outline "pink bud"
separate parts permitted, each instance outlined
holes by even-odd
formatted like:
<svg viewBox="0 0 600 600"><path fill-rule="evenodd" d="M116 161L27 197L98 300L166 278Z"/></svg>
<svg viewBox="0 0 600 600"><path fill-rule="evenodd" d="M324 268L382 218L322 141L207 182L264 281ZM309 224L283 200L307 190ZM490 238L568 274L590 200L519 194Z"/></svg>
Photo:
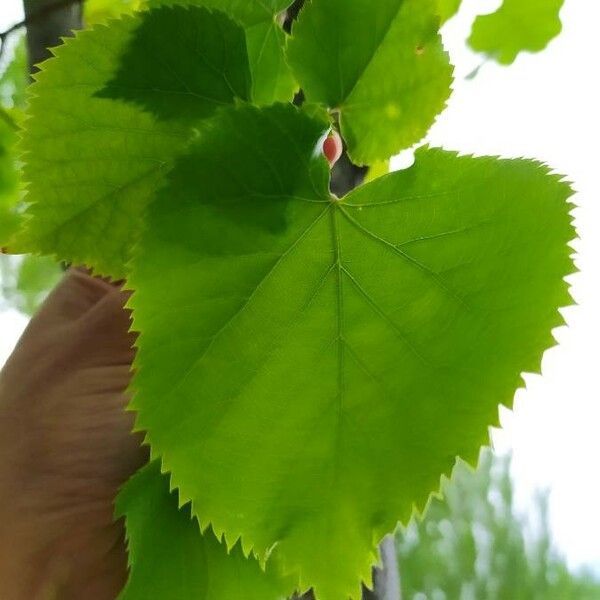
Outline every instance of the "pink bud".
<svg viewBox="0 0 600 600"><path fill-rule="evenodd" d="M342 154L343 150L343 146L342 141L340 135L336 131L332 131L327 138L323 141L323 153L329 162L331 167L338 161Z"/></svg>

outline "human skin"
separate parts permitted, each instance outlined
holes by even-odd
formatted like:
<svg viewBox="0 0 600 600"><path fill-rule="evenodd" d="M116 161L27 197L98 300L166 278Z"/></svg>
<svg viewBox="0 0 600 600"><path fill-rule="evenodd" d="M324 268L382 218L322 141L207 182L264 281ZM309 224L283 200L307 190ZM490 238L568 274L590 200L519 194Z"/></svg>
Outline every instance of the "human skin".
<svg viewBox="0 0 600 600"><path fill-rule="evenodd" d="M8 600L114 600L125 582L127 569L123 522L113 520L113 502L119 488L148 458L139 435L132 435L133 416L123 410L128 400L125 391L130 381L134 336L129 333L130 315L123 307L127 296L113 285L79 270L71 270L52 293L26 330L0 376L0 599Z"/></svg>

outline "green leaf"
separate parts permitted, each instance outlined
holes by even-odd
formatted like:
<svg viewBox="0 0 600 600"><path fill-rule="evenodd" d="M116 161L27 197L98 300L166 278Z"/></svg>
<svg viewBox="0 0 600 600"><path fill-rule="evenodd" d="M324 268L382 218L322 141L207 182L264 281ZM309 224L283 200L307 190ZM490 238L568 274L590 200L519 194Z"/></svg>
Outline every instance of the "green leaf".
<svg viewBox="0 0 600 600"><path fill-rule="evenodd" d="M298 87L284 56L285 34L278 21L278 15L290 4L290 0L150 0L149 6L168 5L202 6L223 11L240 23L245 29L252 81L252 101L260 105L268 105L278 101L291 101Z"/></svg>
<svg viewBox="0 0 600 600"><path fill-rule="evenodd" d="M380 0L374 9L372 0L314 0L303 9L288 46L288 59L309 102L323 102L333 111L339 112L342 133L348 145L350 155L355 162L363 164L384 160L415 143L424 136L450 95L452 69L438 33L439 19L436 0Z"/></svg>
<svg viewBox="0 0 600 600"><path fill-rule="evenodd" d="M236 99L249 100L251 83L244 29L222 13L201 7L163 6L143 14L133 36L119 62L119 69L107 85L96 95L100 97L122 99L139 105L159 118L196 120L210 116L221 106L233 103Z"/></svg>
<svg viewBox="0 0 600 600"><path fill-rule="evenodd" d="M23 147L25 151L24 179L28 182L29 220L18 241L17 251L55 255L69 262L86 264L102 274L120 277L125 276L131 248L137 238L145 208L171 166L173 158L184 150L192 134L189 125L170 120L162 121L131 103L104 97L106 84L114 78L120 66L120 60L146 20L153 20L155 13L145 12L79 34L54 51L57 57L43 64L32 91ZM189 106L189 96L170 94L169 106L184 113ZM195 58L195 66L203 61L201 54ZM140 100L151 101L140 92Z"/></svg>
<svg viewBox="0 0 600 600"><path fill-rule="evenodd" d="M134 328L141 332L134 385L139 428L145 430L155 458L160 456L184 502L191 500L197 519L231 544L241 538L244 547L296 574L301 590L313 586L319 600L360 599L360 579L369 580L378 540L424 503L459 455L472 462L488 439L488 426L498 424L498 403L510 405L522 371L538 370L543 350L554 343L550 331L562 322L557 308L571 302L563 277L573 270L567 243L574 235L569 216L569 187L537 162L465 157L439 150L420 150L413 168L382 177L337 201L329 195L327 162L314 150L324 125L289 105L260 110L248 107L224 111L204 126L198 140L170 174L168 185L149 209L149 222L132 265Z"/></svg>
<svg viewBox="0 0 600 600"><path fill-rule="evenodd" d="M201 533L196 520L191 516L189 504L179 510L177 492L170 493L168 476L161 475L158 461L143 468L124 486L118 497L116 507L117 517L125 517L129 552L130 574L129 580L118 600L282 600L291 591L269 566L263 571L256 560L245 558L238 543L229 553L210 530Z"/></svg>
<svg viewBox="0 0 600 600"><path fill-rule="evenodd" d="M561 32L562 26L559 14L565 0L504 0L502 6L494 13L480 16L475 20L469 41L470 46L476 51L484 53L501 64L511 64L516 58L519 53L524 51L537 52L543 50L551 40Z"/></svg>

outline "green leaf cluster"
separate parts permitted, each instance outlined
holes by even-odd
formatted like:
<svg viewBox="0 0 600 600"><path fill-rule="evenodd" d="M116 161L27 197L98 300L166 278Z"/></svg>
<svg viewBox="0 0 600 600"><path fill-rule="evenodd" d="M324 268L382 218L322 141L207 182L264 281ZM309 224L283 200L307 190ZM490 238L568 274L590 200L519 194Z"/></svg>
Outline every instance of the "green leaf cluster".
<svg viewBox="0 0 600 600"><path fill-rule="evenodd" d="M23 144L29 208L16 248L88 265L100 274L127 279L139 339L133 386L137 428L144 430L155 462L129 482L117 502L128 529L131 577L123 598L177 598L258 597L272 599L312 588L319 600L357 600L377 558L377 541L425 504L459 456L473 462L497 417L498 404L510 405L522 371L538 370L543 350L553 344L551 329L562 322L556 309L570 302L564 277L573 270L568 243L573 237L568 185L536 161L470 157L424 146L411 169L381 176L339 199L329 192L330 167L320 151L324 134L339 126L351 157L362 163L382 162L422 138L450 94L452 68L440 42L438 4L429 0L362 1L313 0L305 6L288 39L280 25L285 2L161 0L148 9L78 34L43 65L32 88ZM299 85L307 98L306 109L290 103Z"/></svg>

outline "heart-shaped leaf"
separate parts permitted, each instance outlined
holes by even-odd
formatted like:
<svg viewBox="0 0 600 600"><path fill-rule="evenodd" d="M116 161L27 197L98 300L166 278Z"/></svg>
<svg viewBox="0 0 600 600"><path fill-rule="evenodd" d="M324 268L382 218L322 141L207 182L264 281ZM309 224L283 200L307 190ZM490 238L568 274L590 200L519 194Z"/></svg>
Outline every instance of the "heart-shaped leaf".
<svg viewBox="0 0 600 600"><path fill-rule="evenodd" d="M261 110L249 107L225 110L201 127L199 139L171 172L168 185L149 209L149 222L132 267L134 326L140 332L134 405L155 457L161 457L184 501L192 500L195 516L231 544L237 541L296 575L300 589L313 587L319 600L360 599L360 580L369 580L378 540L422 506L459 456L474 462L491 426L498 423L498 404L510 405L522 371L538 370L543 350L553 344L551 329L562 322L557 309L570 301L564 277L573 270L568 243L574 234L569 215L569 186L535 161L463 157L439 150L420 150L413 168L381 177L340 200L329 195L327 162L315 148L324 126L291 106L277 106Z"/></svg>

